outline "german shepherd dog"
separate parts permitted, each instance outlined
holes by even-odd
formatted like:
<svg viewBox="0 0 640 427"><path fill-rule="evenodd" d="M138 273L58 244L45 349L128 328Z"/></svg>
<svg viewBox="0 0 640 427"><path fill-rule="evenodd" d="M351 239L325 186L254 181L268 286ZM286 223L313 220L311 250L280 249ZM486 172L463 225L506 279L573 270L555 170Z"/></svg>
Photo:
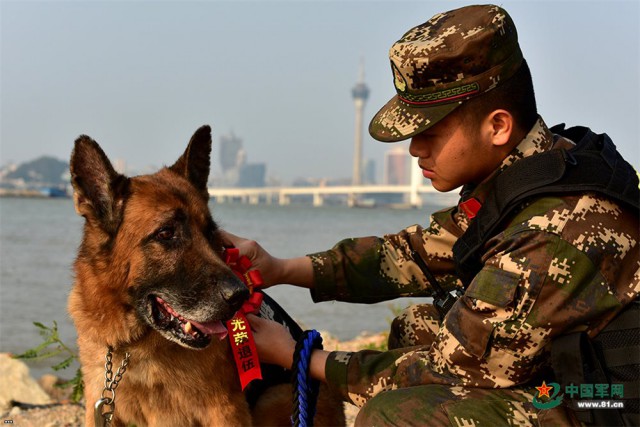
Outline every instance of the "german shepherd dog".
<svg viewBox="0 0 640 427"><path fill-rule="evenodd" d="M208 208L207 182L210 168L211 132L209 126L203 126L194 133L183 155L170 167L165 167L153 174L129 178L116 172L98 144L87 136L80 136L75 142L70 164L75 208L85 219L83 237L75 263L75 282L69 298L69 311L77 330L85 393L87 426L94 425L94 404L103 397L114 398L112 426L216 426L291 425L292 399L291 386L281 381L263 382L251 398L241 390L229 343L221 339L225 334L224 322L230 319L248 297L248 290L222 259L224 246L219 229ZM321 389L315 423L327 425L345 425L342 401ZM117 391L104 393L106 372L105 359L109 347L112 359L112 378L118 382ZM128 352L130 356L125 371L119 378L116 372Z"/></svg>

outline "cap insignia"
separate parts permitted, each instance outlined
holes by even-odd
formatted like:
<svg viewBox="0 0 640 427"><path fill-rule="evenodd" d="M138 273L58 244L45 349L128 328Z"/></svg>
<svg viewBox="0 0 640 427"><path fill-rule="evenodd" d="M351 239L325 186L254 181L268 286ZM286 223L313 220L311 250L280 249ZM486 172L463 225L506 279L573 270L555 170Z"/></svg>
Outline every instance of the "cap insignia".
<svg viewBox="0 0 640 427"><path fill-rule="evenodd" d="M405 79L400 72L393 62L391 62L391 66L393 71L394 77L394 85L397 91L401 92L405 92L407 84Z"/></svg>

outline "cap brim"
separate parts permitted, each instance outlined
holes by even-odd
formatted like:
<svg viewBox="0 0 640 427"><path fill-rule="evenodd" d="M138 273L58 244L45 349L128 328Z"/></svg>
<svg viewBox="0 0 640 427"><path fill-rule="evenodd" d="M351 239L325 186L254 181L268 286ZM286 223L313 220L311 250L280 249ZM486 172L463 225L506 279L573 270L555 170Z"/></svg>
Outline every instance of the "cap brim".
<svg viewBox="0 0 640 427"><path fill-rule="evenodd" d="M369 125L369 132L371 136L377 140L384 142L398 142L409 138L420 133L429 128L460 106L460 102L454 102L433 106L412 106L400 100L397 94L374 116Z"/></svg>

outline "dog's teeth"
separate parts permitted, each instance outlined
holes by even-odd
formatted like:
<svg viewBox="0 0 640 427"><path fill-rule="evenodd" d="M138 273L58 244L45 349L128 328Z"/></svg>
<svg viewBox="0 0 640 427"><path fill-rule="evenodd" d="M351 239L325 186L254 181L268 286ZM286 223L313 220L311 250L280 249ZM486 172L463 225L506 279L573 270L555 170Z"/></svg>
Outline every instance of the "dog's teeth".
<svg viewBox="0 0 640 427"><path fill-rule="evenodd" d="M185 326L184 324L184 329L187 333L191 334L193 330L192 326L190 322L186 322Z"/></svg>

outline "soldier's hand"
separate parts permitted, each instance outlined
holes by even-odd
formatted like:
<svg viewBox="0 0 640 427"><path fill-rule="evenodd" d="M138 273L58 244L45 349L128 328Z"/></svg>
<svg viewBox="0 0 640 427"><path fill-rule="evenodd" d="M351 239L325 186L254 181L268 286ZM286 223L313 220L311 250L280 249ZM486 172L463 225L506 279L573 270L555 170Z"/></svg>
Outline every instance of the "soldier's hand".
<svg viewBox="0 0 640 427"><path fill-rule="evenodd" d="M247 318L251 325L259 358L261 362L273 364L289 369L292 367L296 343L286 328L280 323L258 317L250 313Z"/></svg>
<svg viewBox="0 0 640 427"><path fill-rule="evenodd" d="M256 269L260 271L266 288L276 284L290 284L306 288L312 288L314 284L314 280L312 263L310 258L305 256L293 258L277 258L272 256L255 241L240 237L226 231L221 231L224 244L228 247L233 246L239 249L240 255L244 255L248 257L252 263L252 269Z"/></svg>
<svg viewBox="0 0 640 427"><path fill-rule="evenodd" d="M250 270L259 270L264 282L264 289L275 284L280 283L278 279L281 269L279 265L280 260L270 255L267 251L262 248L260 244L253 240L246 239L235 235L226 231L221 231L222 238L226 247L235 247L239 250L240 254L246 256L252 263Z"/></svg>

